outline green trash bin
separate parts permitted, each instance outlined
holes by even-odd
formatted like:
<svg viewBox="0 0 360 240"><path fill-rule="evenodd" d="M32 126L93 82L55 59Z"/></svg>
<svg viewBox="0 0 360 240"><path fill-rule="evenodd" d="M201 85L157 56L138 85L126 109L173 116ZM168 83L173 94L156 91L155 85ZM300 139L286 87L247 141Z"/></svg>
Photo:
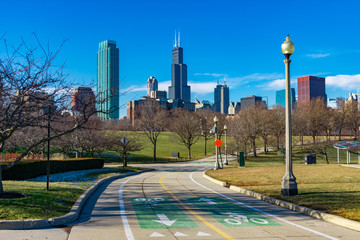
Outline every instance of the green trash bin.
<svg viewBox="0 0 360 240"><path fill-rule="evenodd" d="M245 152L240 152L239 157L239 167L244 167L245 166L244 153Z"/></svg>

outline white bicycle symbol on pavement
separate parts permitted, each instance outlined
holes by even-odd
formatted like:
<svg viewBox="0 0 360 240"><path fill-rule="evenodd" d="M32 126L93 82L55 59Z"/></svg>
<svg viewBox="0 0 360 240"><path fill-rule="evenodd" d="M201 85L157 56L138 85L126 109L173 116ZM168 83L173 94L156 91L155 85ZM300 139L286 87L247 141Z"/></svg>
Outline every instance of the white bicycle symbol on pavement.
<svg viewBox="0 0 360 240"><path fill-rule="evenodd" d="M260 224L264 224L264 225L269 223L267 220L258 218L250 218L249 220L247 216L234 213L225 213L223 214L228 215L229 218L224 219L225 222L229 224L236 225L240 225L243 223L248 223L250 222Z"/></svg>
<svg viewBox="0 0 360 240"><path fill-rule="evenodd" d="M166 200L162 198L136 198L135 201L140 202L146 202L151 205L155 205L159 203L160 202L162 202Z"/></svg>

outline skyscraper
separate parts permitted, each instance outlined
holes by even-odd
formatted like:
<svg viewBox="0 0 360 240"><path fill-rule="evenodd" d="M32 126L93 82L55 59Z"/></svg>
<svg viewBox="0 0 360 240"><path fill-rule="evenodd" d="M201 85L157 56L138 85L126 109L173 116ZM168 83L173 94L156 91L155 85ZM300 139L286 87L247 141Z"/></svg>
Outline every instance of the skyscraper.
<svg viewBox="0 0 360 240"><path fill-rule="evenodd" d="M97 54L97 84L98 106L97 104L98 115L102 120L109 119L119 119L119 50L116 46L116 41L107 40L99 43L99 50Z"/></svg>
<svg viewBox="0 0 360 240"><path fill-rule="evenodd" d="M183 48L180 47L180 34L179 32L178 42L176 38L176 32L175 34L175 42L174 47L172 51L172 55L171 76L171 86L169 86L169 99L181 100L186 102L190 102L190 86L187 85L187 65L183 63Z"/></svg>
<svg viewBox="0 0 360 240"><path fill-rule="evenodd" d="M158 89L158 83L155 77L151 76L150 77L147 81L147 97L151 97L151 92L153 91L157 91Z"/></svg>
<svg viewBox="0 0 360 240"><path fill-rule="evenodd" d="M325 78L312 76L303 76L305 77L301 77L297 78L298 94L298 104L308 103L312 100L318 98L322 98L326 106L327 96L325 90Z"/></svg>
<svg viewBox="0 0 360 240"><path fill-rule="evenodd" d="M285 89L280 90L276 91L276 105L280 105L284 107L285 107L285 102L286 94ZM295 90L296 89L292 88L290 90L290 100L292 108L294 109L296 101L295 98Z"/></svg>
<svg viewBox="0 0 360 240"><path fill-rule="evenodd" d="M214 110L221 113L228 114L229 100L229 89L226 84L222 85L219 84L215 87L214 92Z"/></svg>

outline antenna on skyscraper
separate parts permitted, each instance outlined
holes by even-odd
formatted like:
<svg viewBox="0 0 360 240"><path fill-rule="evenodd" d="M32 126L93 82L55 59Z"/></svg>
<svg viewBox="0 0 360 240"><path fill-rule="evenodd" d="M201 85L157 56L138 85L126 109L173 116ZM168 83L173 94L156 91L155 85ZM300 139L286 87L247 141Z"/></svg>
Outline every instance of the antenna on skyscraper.
<svg viewBox="0 0 360 240"><path fill-rule="evenodd" d="M226 80L224 76L224 85L226 85Z"/></svg>
<svg viewBox="0 0 360 240"><path fill-rule="evenodd" d="M175 42L174 46L176 49L177 45L176 34L176 29L175 32Z"/></svg>
<svg viewBox="0 0 360 240"><path fill-rule="evenodd" d="M180 47L180 31L179 29L178 36L178 47Z"/></svg>

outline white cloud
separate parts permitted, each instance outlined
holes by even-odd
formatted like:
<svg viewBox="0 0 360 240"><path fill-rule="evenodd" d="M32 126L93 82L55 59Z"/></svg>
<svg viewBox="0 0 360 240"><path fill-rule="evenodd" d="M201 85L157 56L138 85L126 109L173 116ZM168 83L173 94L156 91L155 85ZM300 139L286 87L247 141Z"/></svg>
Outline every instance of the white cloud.
<svg viewBox="0 0 360 240"><path fill-rule="evenodd" d="M171 81L169 80L170 81L158 82L158 90L163 91L168 91L168 87L171 85Z"/></svg>
<svg viewBox="0 0 360 240"><path fill-rule="evenodd" d="M240 78L242 79L251 81L255 81L268 80L277 79L283 77L283 74L277 73L256 73L241 77Z"/></svg>
<svg viewBox="0 0 360 240"><path fill-rule="evenodd" d="M277 79L273 81L268 84L267 87L271 89L284 89L285 87L285 79Z"/></svg>
<svg viewBox="0 0 360 240"><path fill-rule="evenodd" d="M128 87L128 88L123 90L123 92L135 92L142 91L146 91L147 89L146 85L138 86L133 85L133 86Z"/></svg>
<svg viewBox="0 0 360 240"><path fill-rule="evenodd" d="M189 84L191 87L191 92L197 94L201 94L199 95L213 93L214 91L215 83L209 82L198 83L196 82L189 82Z"/></svg>
<svg viewBox="0 0 360 240"><path fill-rule="evenodd" d="M327 57L331 55L331 53L317 53L313 54L306 54L307 57L312 58L323 58Z"/></svg>
<svg viewBox="0 0 360 240"><path fill-rule="evenodd" d="M231 89L239 85L243 85L247 84L251 82L256 82L266 80L270 81L273 80L279 79L283 77L283 74L275 73L256 73L252 74L240 77L230 77L226 79L226 81Z"/></svg>
<svg viewBox="0 0 360 240"><path fill-rule="evenodd" d="M332 87L341 88L346 90L350 90L359 88L360 84L360 74L355 74L357 75L342 75L330 76L326 77L326 86L328 87Z"/></svg>
<svg viewBox="0 0 360 240"><path fill-rule="evenodd" d="M216 73L195 73L194 76L211 76L217 78L228 76L226 74Z"/></svg>

